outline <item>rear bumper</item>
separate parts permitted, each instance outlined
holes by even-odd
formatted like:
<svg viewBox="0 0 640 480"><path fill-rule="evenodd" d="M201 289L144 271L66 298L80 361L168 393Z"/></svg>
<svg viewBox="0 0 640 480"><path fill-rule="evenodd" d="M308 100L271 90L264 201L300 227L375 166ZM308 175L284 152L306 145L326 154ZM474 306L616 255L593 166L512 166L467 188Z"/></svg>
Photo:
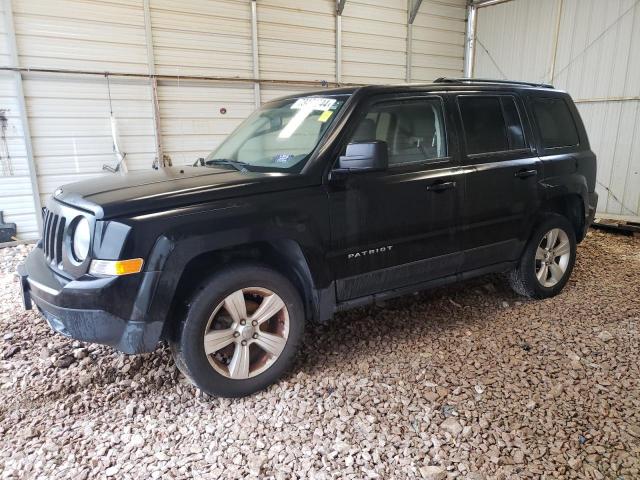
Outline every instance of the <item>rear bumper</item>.
<svg viewBox="0 0 640 480"><path fill-rule="evenodd" d="M598 194L594 192L588 194L588 204L585 213L586 217L585 222L585 234L593 222L595 218L596 211L598 200Z"/></svg>
<svg viewBox="0 0 640 480"><path fill-rule="evenodd" d="M132 311L134 318L125 318L113 312L122 310L122 303L126 301L121 295L123 288L131 284L131 279L123 277L95 278L68 280L56 275L48 266L41 249L36 247L18 269L25 309L31 309L34 304L43 315L53 330L68 337L87 342L109 345L120 351L130 354L154 351L162 332L162 322L150 322L144 315L148 301L146 293L157 278L157 272L148 272L140 274L143 278L137 283L141 286L132 291L137 293ZM110 303L114 311L107 307Z"/></svg>
<svg viewBox="0 0 640 480"><path fill-rule="evenodd" d="M589 229L595 218L596 211L598 199L598 194L594 192L585 194L587 195L583 196L584 206L584 221L582 229L576 231L576 241L579 243L583 241Z"/></svg>

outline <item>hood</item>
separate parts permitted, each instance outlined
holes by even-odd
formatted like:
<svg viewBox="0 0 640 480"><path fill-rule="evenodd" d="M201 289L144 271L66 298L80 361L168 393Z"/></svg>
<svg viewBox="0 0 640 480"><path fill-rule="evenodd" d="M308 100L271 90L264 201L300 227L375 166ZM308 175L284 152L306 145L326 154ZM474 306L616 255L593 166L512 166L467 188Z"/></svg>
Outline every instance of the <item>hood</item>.
<svg viewBox="0 0 640 480"><path fill-rule="evenodd" d="M163 168L158 170L134 172L123 175L109 174L88 180L64 185L55 191L54 198L63 203L91 212L98 218L109 218L155 211L211 201L284 189L298 188L309 182L307 178L299 174L232 171L225 168L195 167L185 166Z"/></svg>

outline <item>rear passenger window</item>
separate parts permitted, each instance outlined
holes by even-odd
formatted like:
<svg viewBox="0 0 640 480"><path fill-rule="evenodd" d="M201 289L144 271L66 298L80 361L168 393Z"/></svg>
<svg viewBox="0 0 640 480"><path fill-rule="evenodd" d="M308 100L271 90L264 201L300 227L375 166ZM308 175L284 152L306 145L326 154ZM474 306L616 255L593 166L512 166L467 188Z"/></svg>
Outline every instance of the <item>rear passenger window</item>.
<svg viewBox="0 0 640 480"><path fill-rule="evenodd" d="M462 96L458 98L463 124L467 149L467 154L479 154L500 152L525 148L525 140L522 123L514 98L510 96Z"/></svg>
<svg viewBox="0 0 640 480"><path fill-rule="evenodd" d="M579 137L575 123L565 100L561 98L535 98L533 101L533 111L540 130L542 144L545 149L575 146L579 144Z"/></svg>

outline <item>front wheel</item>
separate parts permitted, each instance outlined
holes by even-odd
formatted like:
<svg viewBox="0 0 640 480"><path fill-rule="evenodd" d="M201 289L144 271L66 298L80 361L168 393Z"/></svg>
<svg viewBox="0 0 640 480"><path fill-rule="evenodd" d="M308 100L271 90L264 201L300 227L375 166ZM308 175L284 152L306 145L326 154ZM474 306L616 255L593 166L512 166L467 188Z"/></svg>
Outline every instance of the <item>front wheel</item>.
<svg viewBox="0 0 640 480"><path fill-rule="evenodd" d="M516 268L509 273L510 284L515 292L530 298L546 298L558 295L569 279L575 262L576 252L576 241L574 229L570 222L563 216L556 214L550 214L536 229L528 243Z"/></svg>
<svg viewBox="0 0 640 480"><path fill-rule="evenodd" d="M175 339L170 343L178 367L194 384L207 394L228 397L238 397L248 395L260 390L275 382L292 366L303 335L305 319L301 300L296 289L285 277L266 267L254 265L241 265L227 268L219 272L201 285L199 290L191 300L186 317L180 325Z"/></svg>

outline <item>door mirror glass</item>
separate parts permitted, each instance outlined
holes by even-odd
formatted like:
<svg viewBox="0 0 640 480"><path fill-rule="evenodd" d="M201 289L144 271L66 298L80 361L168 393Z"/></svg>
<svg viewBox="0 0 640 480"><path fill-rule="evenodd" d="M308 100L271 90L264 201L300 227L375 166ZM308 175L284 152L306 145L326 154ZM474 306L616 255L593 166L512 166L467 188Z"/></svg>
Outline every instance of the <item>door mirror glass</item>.
<svg viewBox="0 0 640 480"><path fill-rule="evenodd" d="M368 171L375 170L385 170L388 166L388 149L386 141L377 141L357 142L349 143L346 148L345 155L339 157L339 168L346 170L364 170Z"/></svg>

